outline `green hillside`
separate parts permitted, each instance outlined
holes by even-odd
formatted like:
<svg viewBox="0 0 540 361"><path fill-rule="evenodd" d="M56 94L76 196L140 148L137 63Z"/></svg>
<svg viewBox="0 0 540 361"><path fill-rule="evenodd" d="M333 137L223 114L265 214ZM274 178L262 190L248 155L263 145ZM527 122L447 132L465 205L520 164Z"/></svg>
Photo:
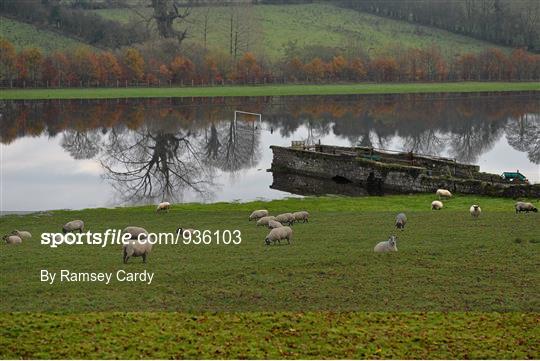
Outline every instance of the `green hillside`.
<svg viewBox="0 0 540 361"><path fill-rule="evenodd" d="M36 47L41 49L45 52L49 52L57 50L64 50L87 44L65 36L46 30L40 29L33 25L21 22L4 17L0 17L0 32L1 36L12 42L17 49L21 49L29 47Z"/></svg>
<svg viewBox="0 0 540 361"><path fill-rule="evenodd" d="M284 54L284 46L290 41L297 41L297 46L316 45L340 48L344 51L361 47L371 55L384 54L387 48L399 45L406 47L427 47L434 43L440 47L447 58L466 52L478 52L487 47L498 47L496 45L434 28L414 25L406 22L384 18L337 7L329 4L309 4L305 5L259 5L237 9L241 37L249 32L249 50L276 59ZM229 42L231 7L197 7L192 9L189 19L189 42L203 43L203 26L205 14L209 12L208 46L215 49L228 50ZM133 11L124 9L108 9L95 11L106 18L124 22L137 16ZM151 9L144 9L148 14Z"/></svg>

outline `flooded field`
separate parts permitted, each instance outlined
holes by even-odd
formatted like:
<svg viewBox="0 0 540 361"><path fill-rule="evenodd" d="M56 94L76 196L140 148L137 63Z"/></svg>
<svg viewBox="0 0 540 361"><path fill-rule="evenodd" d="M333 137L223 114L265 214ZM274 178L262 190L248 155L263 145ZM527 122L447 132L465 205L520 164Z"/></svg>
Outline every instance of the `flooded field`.
<svg viewBox="0 0 540 361"><path fill-rule="evenodd" d="M282 177L274 183L272 173L266 172L272 161L271 145L290 145L292 140L351 146L358 145L451 157L461 162L478 164L482 171L497 173L519 170L533 182L540 182L540 93L511 93L505 94L422 94L374 96L330 96L97 100L5 101L0 103L1 211L21 211L96 207L154 203L163 199L175 202L207 202L282 198L295 194L312 194L333 192L325 185L314 185L313 189L304 189L294 177ZM339 193L361 196L361 191L344 186ZM236 110L259 113L261 117L243 114L234 115Z"/></svg>

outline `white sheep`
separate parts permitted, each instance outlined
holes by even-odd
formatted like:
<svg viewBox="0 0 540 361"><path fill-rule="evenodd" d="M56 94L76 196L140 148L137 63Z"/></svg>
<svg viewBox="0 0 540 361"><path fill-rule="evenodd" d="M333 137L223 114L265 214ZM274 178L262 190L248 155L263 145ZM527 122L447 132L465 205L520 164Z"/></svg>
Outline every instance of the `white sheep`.
<svg viewBox="0 0 540 361"><path fill-rule="evenodd" d="M289 245L292 238L292 236L293 232L291 228L287 226L282 226L284 227L275 228L271 230L268 234L265 239L265 244L270 245L272 241L275 245L276 240L279 244L281 240L286 239Z"/></svg>
<svg viewBox="0 0 540 361"><path fill-rule="evenodd" d="M180 227L181 228L177 228L177 234L180 234L184 239L184 237L187 238L192 237L194 233L197 230L189 228L185 229Z"/></svg>
<svg viewBox="0 0 540 361"><path fill-rule="evenodd" d="M474 218L478 218L482 211L479 205L472 205L469 210L472 217Z"/></svg>
<svg viewBox="0 0 540 361"><path fill-rule="evenodd" d="M390 236L390 238L386 241L379 242L374 248L374 252L378 253L389 252L396 252L398 251L397 246L397 237L395 236Z"/></svg>
<svg viewBox="0 0 540 361"><path fill-rule="evenodd" d="M149 235L148 234L147 230L141 227L133 226L127 226L123 231L123 233L130 234L130 239L132 240L139 239L139 235L141 239L145 239Z"/></svg>
<svg viewBox="0 0 540 361"><path fill-rule="evenodd" d="M152 243L146 240L132 240L127 243L123 245L123 262L127 264L129 257L142 257L144 264L148 256L152 249Z"/></svg>
<svg viewBox="0 0 540 361"><path fill-rule="evenodd" d="M3 240L8 244L21 244L22 242L22 238L16 235L5 235L4 237L3 235Z"/></svg>
<svg viewBox="0 0 540 361"><path fill-rule="evenodd" d="M27 240L31 238L32 236L30 232L26 231L13 230L11 234L19 237L23 240Z"/></svg>
<svg viewBox="0 0 540 361"><path fill-rule="evenodd" d="M403 231L407 222L407 218L405 214L403 213L399 213L396 217L395 223L395 227L402 230Z"/></svg>
<svg viewBox="0 0 540 361"><path fill-rule="evenodd" d="M293 214L291 213L284 213L277 216L276 216L275 220L283 224L288 224L289 226L293 224L295 220L295 218Z"/></svg>
<svg viewBox="0 0 540 361"><path fill-rule="evenodd" d="M439 189L436 191L436 195L440 198L438 199L445 198L450 198L452 197L452 193L449 191L445 189Z"/></svg>
<svg viewBox="0 0 540 361"><path fill-rule="evenodd" d="M532 211L533 212L538 212L538 208L534 207L532 203L526 202L517 202L515 205L515 212L517 213L524 212L528 213Z"/></svg>
<svg viewBox="0 0 540 361"><path fill-rule="evenodd" d="M248 219L249 221L253 220L257 220L263 217L265 217L269 215L269 212L266 210L257 210L252 212Z"/></svg>
<svg viewBox="0 0 540 361"><path fill-rule="evenodd" d="M295 222L303 221L303 223L309 222L308 221L309 213L306 211L297 211L299 212L294 212L293 214Z"/></svg>
<svg viewBox="0 0 540 361"><path fill-rule="evenodd" d="M71 232L73 232L77 230L81 233L84 231L84 222L81 220L75 220L67 223L63 226L62 231L65 234Z"/></svg>
<svg viewBox="0 0 540 361"><path fill-rule="evenodd" d="M272 220L268 222L268 228L271 229L283 227L283 226L280 222L273 220Z"/></svg>
<svg viewBox="0 0 540 361"><path fill-rule="evenodd" d="M168 202L162 202L160 203L159 203L156 209L156 212L160 212L163 211L168 212L168 211L170 208L171 204Z"/></svg>
<svg viewBox="0 0 540 361"><path fill-rule="evenodd" d="M274 220L275 220L275 217L273 216L266 216L259 219L258 220L256 224L258 226L268 226L269 221Z"/></svg>
<svg viewBox="0 0 540 361"><path fill-rule="evenodd" d="M433 201L431 204L431 209L434 210L441 210L443 207L443 203L440 201Z"/></svg>

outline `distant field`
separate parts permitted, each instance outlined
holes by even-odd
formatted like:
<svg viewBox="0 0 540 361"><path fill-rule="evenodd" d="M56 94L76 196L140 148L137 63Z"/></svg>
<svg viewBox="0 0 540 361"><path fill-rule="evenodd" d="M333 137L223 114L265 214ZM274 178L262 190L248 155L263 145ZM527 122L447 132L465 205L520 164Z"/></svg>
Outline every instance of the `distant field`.
<svg viewBox="0 0 540 361"><path fill-rule="evenodd" d="M88 46L87 44L56 33L38 28L32 25L10 19L4 17L0 17L0 36L5 38L14 44L14 45L18 50L29 47L36 47L41 49L45 52L49 52L57 50L62 51L72 49L78 46Z"/></svg>
<svg viewBox="0 0 540 361"><path fill-rule="evenodd" d="M155 312L151 313L107 313L62 314L0 314L0 358L5 359L244 359L499 359L539 359L538 328L540 313L437 313L406 313L318 312L296 313L289 312L271 313L204 313L200 314Z"/></svg>
<svg viewBox="0 0 540 361"><path fill-rule="evenodd" d="M540 91L540 82L460 82L458 83L408 83L404 84L394 83L371 83L316 85L278 85L244 86L229 86L169 88L108 88L68 89L26 89L4 90L0 93L0 99L82 99L154 97L217 97L240 96L277 96L300 95L333 95L356 94L390 94L413 93L454 92L480 92L529 91Z"/></svg>
<svg viewBox="0 0 540 361"><path fill-rule="evenodd" d="M261 54L265 54L274 60L284 55L283 47L290 41L297 41L298 46L311 45L322 45L344 49L360 46L371 55L385 54L387 48L399 45L406 47L425 47L435 44L439 46L447 58L451 58L455 55L467 52L478 52L487 47L500 47L493 44L454 34L446 31L358 12L326 4L310 4L306 5L257 5L239 12L245 23L252 19L253 23L261 23L251 27L251 43L249 50ZM208 47L227 51L229 45L230 7L211 7L209 11L210 21L208 37ZM190 42L203 43L203 34L202 19L208 8L194 7L191 12L189 29ZM137 15L132 11L124 9L108 9L95 11L104 17L122 22L126 22ZM148 13L150 9L143 9Z"/></svg>

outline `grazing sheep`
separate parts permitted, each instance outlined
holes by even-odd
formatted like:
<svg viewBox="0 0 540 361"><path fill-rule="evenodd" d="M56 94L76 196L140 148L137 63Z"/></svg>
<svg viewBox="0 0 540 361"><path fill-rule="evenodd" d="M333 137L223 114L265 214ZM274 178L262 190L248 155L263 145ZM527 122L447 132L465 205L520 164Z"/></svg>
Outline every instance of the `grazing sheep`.
<svg viewBox="0 0 540 361"><path fill-rule="evenodd" d="M265 217L269 215L269 212L266 210L257 210L252 212L248 219L249 221L253 220L257 220L263 217Z"/></svg>
<svg viewBox="0 0 540 361"><path fill-rule="evenodd" d="M145 240L132 240L128 243L124 244L123 249L123 262L127 264L129 257L142 257L144 264L148 256L152 249L152 243Z"/></svg>
<svg viewBox="0 0 540 361"><path fill-rule="evenodd" d="M293 214L291 213L284 213L277 216L276 216L275 220L283 224L288 224L289 226L293 224L295 220L295 218Z"/></svg>
<svg viewBox="0 0 540 361"><path fill-rule="evenodd" d="M293 214L295 222L303 221L303 223L309 222L308 221L309 213L306 211L301 211L297 212L294 212Z"/></svg>
<svg viewBox="0 0 540 361"><path fill-rule="evenodd" d="M163 211L168 212L168 209L169 211L171 205L170 204L169 202L163 202L159 203L156 209L156 212L160 212Z"/></svg>
<svg viewBox="0 0 540 361"><path fill-rule="evenodd" d="M292 238L292 236L293 232L291 228L287 226L272 229L266 237L265 240L265 244L270 245L272 241L275 245L276 240L279 244L281 240L286 239L289 245Z"/></svg>
<svg viewBox="0 0 540 361"><path fill-rule="evenodd" d="M4 237L3 235L3 240L8 244L21 244L22 242L22 238L16 235L5 235Z"/></svg>
<svg viewBox="0 0 540 361"><path fill-rule="evenodd" d="M139 235L145 235L140 237L142 238L140 239L145 239L148 235L148 234L147 230L141 227L133 226L127 226L123 231L123 233L126 233L131 235L130 239L132 240L139 239Z"/></svg>
<svg viewBox="0 0 540 361"><path fill-rule="evenodd" d="M440 201L433 201L431 204L431 209L434 210L441 210L443 207L443 203Z"/></svg>
<svg viewBox="0 0 540 361"><path fill-rule="evenodd" d="M374 252L378 253L389 252L397 252L397 237L393 235L386 241L380 242L374 247Z"/></svg>
<svg viewBox="0 0 540 361"><path fill-rule="evenodd" d="M534 207L532 203L526 202L517 202L515 205L515 209L516 213L524 212L528 213L532 211L533 212L538 212L538 208Z"/></svg>
<svg viewBox="0 0 540 361"><path fill-rule="evenodd" d="M184 236L185 235L191 237L194 233L197 230L189 228L187 229L181 228L177 228L177 234L180 234L183 238Z"/></svg>
<svg viewBox="0 0 540 361"><path fill-rule="evenodd" d="M73 220L75 221L71 221L65 224L62 229L63 234L70 233L68 232L73 232L77 230L81 233L84 231L84 222L81 220Z"/></svg>
<svg viewBox="0 0 540 361"><path fill-rule="evenodd" d="M268 222L268 228L271 229L283 227L283 226L280 222L273 220L272 220Z"/></svg>
<svg viewBox="0 0 540 361"><path fill-rule="evenodd" d="M436 191L436 195L440 198L438 199L445 198L450 198L452 197L452 193L449 191L445 189L439 189Z"/></svg>
<svg viewBox="0 0 540 361"><path fill-rule="evenodd" d="M31 238L32 236L30 232L26 231L13 230L11 234L19 237L23 240L27 240Z"/></svg>
<svg viewBox="0 0 540 361"><path fill-rule="evenodd" d="M399 213L396 217L395 223L395 227L402 230L403 231L407 222L407 218L405 214L403 213Z"/></svg>
<svg viewBox="0 0 540 361"><path fill-rule="evenodd" d="M274 220L275 220L275 217L273 216L266 216L259 219L256 224L258 226L268 226L269 221Z"/></svg>
<svg viewBox="0 0 540 361"><path fill-rule="evenodd" d="M470 208L470 213L473 218L478 218L482 211L479 205L472 205Z"/></svg>

